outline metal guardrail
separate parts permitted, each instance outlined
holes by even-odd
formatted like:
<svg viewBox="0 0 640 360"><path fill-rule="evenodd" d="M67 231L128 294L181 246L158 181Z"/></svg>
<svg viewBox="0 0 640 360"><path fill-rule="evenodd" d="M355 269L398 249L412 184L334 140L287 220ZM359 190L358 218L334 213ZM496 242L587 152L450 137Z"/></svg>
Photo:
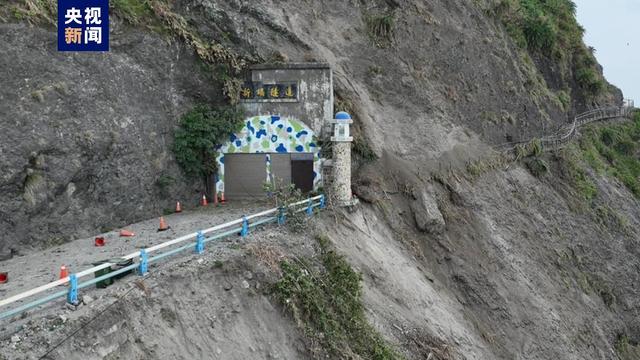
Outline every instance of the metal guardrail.
<svg viewBox="0 0 640 360"><path fill-rule="evenodd" d="M545 149L557 149L565 145L576 135L578 128L590 123L609 119L625 117L631 113L634 108L629 106L623 106L619 107L607 107L599 108L577 115L574 120L570 125L560 128L554 133L538 138ZM493 147L493 150L502 153L513 151L519 146L523 146L528 144L535 139L531 139L526 141L513 142L501 144Z"/></svg>
<svg viewBox="0 0 640 360"><path fill-rule="evenodd" d="M0 319L8 318L27 310L50 302L66 295L68 303L78 304L78 290L136 269L141 276L149 272L149 264L189 249L193 250L198 254L203 254L205 243L237 234L243 237L247 236L250 229L273 222L284 224L286 220L286 208L292 209L296 212L305 212L311 217L315 208L325 209L325 195L319 195L289 205L267 210L190 234L128 254L117 259L121 261L136 259L138 262L79 284L79 279L116 265L116 263L109 262L72 274L64 278L4 299L0 301L0 309L25 299L42 293L68 283L68 290L59 291L36 300L0 313ZM192 239L196 241L161 253L149 258L149 254L180 244ZM214 233L221 230L226 230L219 233ZM212 234L207 238L205 234Z"/></svg>

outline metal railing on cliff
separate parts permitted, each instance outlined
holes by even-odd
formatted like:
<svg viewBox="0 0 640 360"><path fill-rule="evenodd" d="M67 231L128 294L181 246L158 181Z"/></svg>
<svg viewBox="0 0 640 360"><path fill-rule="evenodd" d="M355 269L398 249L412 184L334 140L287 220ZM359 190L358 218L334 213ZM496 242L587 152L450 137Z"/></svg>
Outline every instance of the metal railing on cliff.
<svg viewBox="0 0 640 360"><path fill-rule="evenodd" d="M634 109L633 101L627 100L624 106L612 107L603 107L585 112L576 116L571 124L565 126L550 134L524 141L504 143L493 147L493 150L503 154L515 151L517 147L529 145L533 140L539 140L542 147L545 151L560 149L574 139L579 128L585 125L595 122L613 119L624 118L628 117Z"/></svg>

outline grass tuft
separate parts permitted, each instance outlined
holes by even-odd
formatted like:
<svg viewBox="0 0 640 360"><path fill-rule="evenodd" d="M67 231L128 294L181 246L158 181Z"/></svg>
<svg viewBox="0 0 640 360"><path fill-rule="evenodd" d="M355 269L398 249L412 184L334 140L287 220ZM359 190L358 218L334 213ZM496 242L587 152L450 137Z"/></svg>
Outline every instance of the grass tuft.
<svg viewBox="0 0 640 360"><path fill-rule="evenodd" d="M559 153L559 159L563 168L571 182L573 183L574 188L582 200L589 201L593 200L597 195L597 188L591 177L586 172L581 163L582 158L580 150L574 145L570 145Z"/></svg>
<svg viewBox="0 0 640 360"><path fill-rule="evenodd" d="M380 48L386 48L392 45L394 39L395 17L394 13L386 13L388 14L365 15L365 22L367 29L369 35L375 45Z"/></svg>
<svg viewBox="0 0 640 360"><path fill-rule="evenodd" d="M620 360L634 360L640 358L640 346L636 343L632 343L629 337L625 333L618 336L615 344L615 348Z"/></svg>
<svg viewBox="0 0 640 360"><path fill-rule="evenodd" d="M525 164L533 176L537 177L541 177L548 173L549 172L549 168L546 162L542 159L538 157L533 158L525 160Z"/></svg>
<svg viewBox="0 0 640 360"><path fill-rule="evenodd" d="M395 359L401 358L372 327L366 319L362 298L361 275L353 270L345 259L328 248L329 240L321 236L317 238L321 249L320 259L322 264L319 269L299 260L281 262L282 278L274 286L274 294L292 315L298 324L305 329L307 336L334 358Z"/></svg>
<svg viewBox="0 0 640 360"><path fill-rule="evenodd" d="M110 7L121 17L132 25L138 25L154 18L153 12L147 0L110 0Z"/></svg>

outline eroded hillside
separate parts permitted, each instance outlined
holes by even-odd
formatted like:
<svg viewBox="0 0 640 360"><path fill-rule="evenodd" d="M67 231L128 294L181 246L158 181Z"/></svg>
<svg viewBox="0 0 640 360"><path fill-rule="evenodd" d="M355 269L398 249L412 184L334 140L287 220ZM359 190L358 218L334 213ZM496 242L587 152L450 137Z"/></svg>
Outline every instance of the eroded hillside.
<svg viewBox="0 0 640 360"><path fill-rule="evenodd" d="M490 150L490 145L538 137L569 122L574 114L594 106L619 103L622 95L604 80L575 23L569 1L368 1L269 1L263 2L192 0L169 2L151 0L139 5L123 0L111 3L114 11L112 51L98 55L59 54L54 50L55 34L48 21L53 13L46 1L3 4L1 31L0 66L9 70L0 87L0 119L10 127L0 135L2 220L11 235L2 239L5 249L40 244L58 236L69 238L152 216L172 201L161 192L197 196L197 186L183 179L169 149L175 122L186 106L199 101L221 102L246 63L324 61L333 66L337 109L350 111L355 119L355 192L364 202L358 211L327 216L317 225L364 277L364 303L370 323L406 357L417 358L446 353L460 359L603 359L632 358L640 333L637 317L638 267L636 226L640 220L633 181L636 152L613 155L597 141L545 155L536 150L523 161L506 161ZM606 139L595 130L611 151L621 138ZM21 42L17 34L34 40Z"/></svg>

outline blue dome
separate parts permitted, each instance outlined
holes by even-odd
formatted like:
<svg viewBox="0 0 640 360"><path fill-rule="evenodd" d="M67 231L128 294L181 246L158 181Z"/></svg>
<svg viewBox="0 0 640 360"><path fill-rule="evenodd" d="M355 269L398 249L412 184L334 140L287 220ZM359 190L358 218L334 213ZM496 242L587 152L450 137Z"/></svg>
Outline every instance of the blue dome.
<svg viewBox="0 0 640 360"><path fill-rule="evenodd" d="M337 119L335 120L350 120L351 118L351 117L347 112L341 111L337 113L335 118Z"/></svg>

